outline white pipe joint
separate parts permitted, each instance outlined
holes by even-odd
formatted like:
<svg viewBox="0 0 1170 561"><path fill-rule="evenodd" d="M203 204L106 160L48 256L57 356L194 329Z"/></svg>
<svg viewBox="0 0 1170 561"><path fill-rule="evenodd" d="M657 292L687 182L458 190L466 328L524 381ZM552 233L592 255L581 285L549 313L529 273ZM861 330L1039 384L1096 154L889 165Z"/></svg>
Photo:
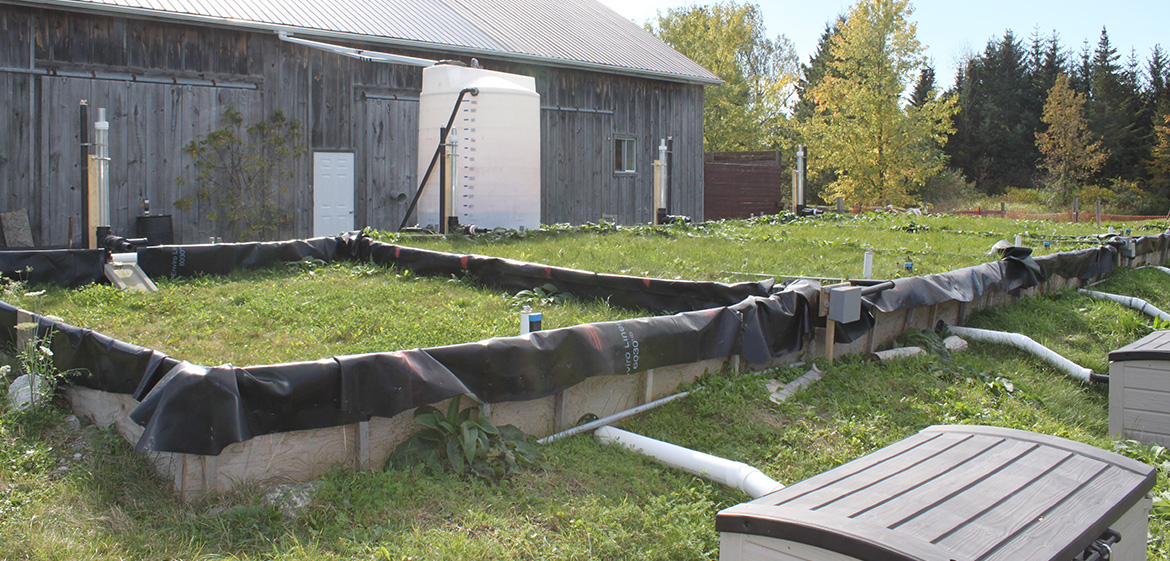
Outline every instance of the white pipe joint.
<svg viewBox="0 0 1170 561"><path fill-rule="evenodd" d="M1166 321L1170 321L1170 314L1163 311L1146 301L1140 298L1113 294L1083 289L1078 289L1079 292L1091 298L1116 302L1134 309L1152 317L1156 317Z"/></svg>
<svg viewBox="0 0 1170 561"><path fill-rule="evenodd" d="M740 490L755 499L785 488L753 466L703 453L619 429L607 426L599 429L595 433L602 444L612 445L616 444L651 457L666 465Z"/></svg>
<svg viewBox="0 0 1170 561"><path fill-rule="evenodd" d="M948 326L950 332L966 339L978 341L1009 345L1028 352L1046 361L1072 377L1084 382L1089 382L1093 374L1092 370L1082 367L1022 334L988 330L957 326Z"/></svg>

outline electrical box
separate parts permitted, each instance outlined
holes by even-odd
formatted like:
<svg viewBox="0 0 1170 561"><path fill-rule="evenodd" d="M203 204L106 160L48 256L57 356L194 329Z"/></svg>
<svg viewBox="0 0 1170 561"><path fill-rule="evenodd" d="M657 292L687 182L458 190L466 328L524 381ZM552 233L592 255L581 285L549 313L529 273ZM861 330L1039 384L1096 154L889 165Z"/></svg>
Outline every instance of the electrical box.
<svg viewBox="0 0 1170 561"><path fill-rule="evenodd" d="M1122 237L1121 239L1123 243L1120 252L1123 257L1129 258L1133 259L1136 255L1136 250L1134 238L1130 237Z"/></svg>
<svg viewBox="0 0 1170 561"><path fill-rule="evenodd" d="M851 323L860 319L862 286L832 286L827 288L826 295L828 299L828 310L827 315L828 319L840 323Z"/></svg>
<svg viewBox="0 0 1170 561"><path fill-rule="evenodd" d="M1146 560L1150 492L1155 482L1155 468L1118 454L1078 442L1032 432L994 427L957 425L933 427L846 464L756 500L725 509L717 515L716 529L721 532L720 561L924 561L928 560L1033 561L1076 561L1109 551L1114 561Z"/></svg>

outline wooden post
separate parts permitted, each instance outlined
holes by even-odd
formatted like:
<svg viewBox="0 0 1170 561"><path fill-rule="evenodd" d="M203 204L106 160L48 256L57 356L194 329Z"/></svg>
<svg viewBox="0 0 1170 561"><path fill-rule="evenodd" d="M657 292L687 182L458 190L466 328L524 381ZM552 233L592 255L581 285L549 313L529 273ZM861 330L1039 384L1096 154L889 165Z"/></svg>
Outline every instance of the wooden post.
<svg viewBox="0 0 1170 561"><path fill-rule="evenodd" d="M1079 223L1079 198L1074 198L1073 203L1073 223Z"/></svg>
<svg viewBox="0 0 1170 561"><path fill-rule="evenodd" d="M825 351L825 357L830 367L833 363L834 359L835 331L836 322L831 319L826 319Z"/></svg>
<svg viewBox="0 0 1170 561"><path fill-rule="evenodd" d="M361 421L355 425L356 463L357 469L364 470L370 468L370 436L369 421Z"/></svg>
<svg viewBox="0 0 1170 561"><path fill-rule="evenodd" d="M201 458L202 468L202 485L204 493L216 493L218 484L218 475L217 456L197 456Z"/></svg>
<svg viewBox="0 0 1170 561"><path fill-rule="evenodd" d="M1099 198L1096 202L1096 224L1099 228L1101 225L1101 201Z"/></svg>
<svg viewBox="0 0 1170 561"><path fill-rule="evenodd" d="M85 234L88 249L98 249L98 244L96 229L98 222L99 207L98 186L98 173L99 163L96 156L89 155L87 191L87 205L86 214L88 218Z"/></svg>
<svg viewBox="0 0 1170 561"><path fill-rule="evenodd" d="M554 432L558 432L564 430L569 427L567 400L565 390L555 394L554 401Z"/></svg>
<svg viewBox="0 0 1170 561"><path fill-rule="evenodd" d="M16 333L17 337L16 346L17 353L22 352L28 349L36 335L36 325L32 314L22 309L17 309Z"/></svg>
<svg viewBox="0 0 1170 561"><path fill-rule="evenodd" d="M798 171L794 169L792 172L792 212L796 214L799 210L798 206L799 202L799 175Z"/></svg>
<svg viewBox="0 0 1170 561"><path fill-rule="evenodd" d="M830 289L846 286L850 285L849 281L831 285L823 285L820 290L819 306L818 313L819 317L826 317L825 345L824 356L831 366L834 358L835 332L836 320L828 319L829 313L829 309Z"/></svg>
<svg viewBox="0 0 1170 561"><path fill-rule="evenodd" d="M874 311L874 327L870 329L866 336L866 343L865 347L868 353L873 353L876 348L876 343L875 334L879 327L881 321L884 316L882 313L875 308Z"/></svg>
<svg viewBox="0 0 1170 561"><path fill-rule="evenodd" d="M1004 202L1000 202L1000 217L1002 218L1006 218L1006 206Z"/></svg>
<svg viewBox="0 0 1170 561"><path fill-rule="evenodd" d="M836 199L836 213L840 214L844 213L844 202L843 197L839 196Z"/></svg>

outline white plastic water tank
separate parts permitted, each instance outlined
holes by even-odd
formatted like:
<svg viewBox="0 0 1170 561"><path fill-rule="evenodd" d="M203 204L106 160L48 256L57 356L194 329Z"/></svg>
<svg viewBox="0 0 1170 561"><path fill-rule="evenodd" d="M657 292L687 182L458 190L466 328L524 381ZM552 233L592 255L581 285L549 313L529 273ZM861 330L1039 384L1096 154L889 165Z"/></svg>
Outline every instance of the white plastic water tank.
<svg viewBox="0 0 1170 561"><path fill-rule="evenodd" d="M451 208L461 224L492 228L537 228L540 223L540 100L533 77L440 63L423 69L423 85L420 97L418 178L424 174L437 146L441 127L445 126L460 92L466 88L478 88L478 96L466 95L453 124L451 138L455 139L454 194ZM424 226L440 224L439 162L429 179L418 205L418 223Z"/></svg>

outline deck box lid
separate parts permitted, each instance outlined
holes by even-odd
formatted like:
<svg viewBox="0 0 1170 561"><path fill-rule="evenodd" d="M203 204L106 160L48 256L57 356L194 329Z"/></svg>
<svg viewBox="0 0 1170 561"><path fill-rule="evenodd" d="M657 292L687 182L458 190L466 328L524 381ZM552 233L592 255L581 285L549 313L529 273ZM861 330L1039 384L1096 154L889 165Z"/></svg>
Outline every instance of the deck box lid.
<svg viewBox="0 0 1170 561"><path fill-rule="evenodd" d="M756 500L723 510L717 515L716 529L723 532L760 535L793 541L866 560L1033 560L1068 561L1104 532L1154 486L1155 469L1129 458L1078 442L1019 430L978 426L936 426L849 463ZM1125 539L1146 539L1142 536L1121 536Z"/></svg>
<svg viewBox="0 0 1170 561"><path fill-rule="evenodd" d="M1170 331L1157 331L1130 344L1109 353L1110 362L1145 360L1155 360L1170 361Z"/></svg>

